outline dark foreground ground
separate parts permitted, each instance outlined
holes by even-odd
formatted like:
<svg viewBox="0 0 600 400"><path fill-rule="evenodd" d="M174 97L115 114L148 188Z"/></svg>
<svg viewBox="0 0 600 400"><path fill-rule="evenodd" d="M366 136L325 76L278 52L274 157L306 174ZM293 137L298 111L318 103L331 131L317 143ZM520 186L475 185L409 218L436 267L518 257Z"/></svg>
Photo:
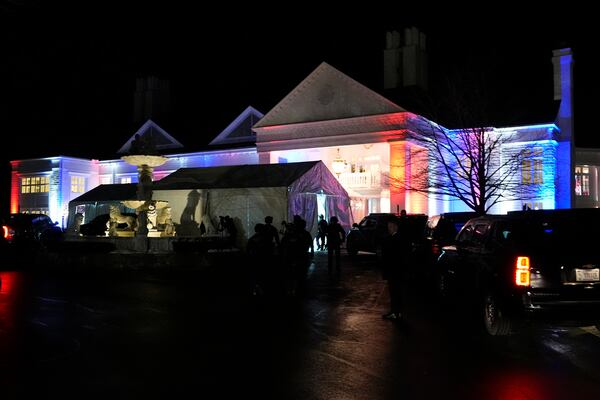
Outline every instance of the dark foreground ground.
<svg viewBox="0 0 600 400"><path fill-rule="evenodd" d="M0 272L0 399L33 397L124 398L201 398L356 399L600 399L600 335L595 328L537 329L510 338L487 338L466 318L440 308L417 282L411 282L406 301L406 323L398 324L382 320L381 315L387 308L388 296L371 255L360 255L356 261L344 258L345 266L341 281L328 281L324 255L320 253L310 273L308 294L302 300L283 297L261 300L254 297L244 279L227 279L241 267L239 261L204 270L183 270L157 273L138 272L80 273L32 270Z"/></svg>

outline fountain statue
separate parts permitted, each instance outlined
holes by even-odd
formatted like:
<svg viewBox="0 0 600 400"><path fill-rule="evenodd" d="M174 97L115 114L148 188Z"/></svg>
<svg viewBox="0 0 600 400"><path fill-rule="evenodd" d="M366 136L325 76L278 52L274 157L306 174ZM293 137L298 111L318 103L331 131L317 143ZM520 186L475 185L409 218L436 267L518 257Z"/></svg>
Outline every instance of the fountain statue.
<svg viewBox="0 0 600 400"><path fill-rule="evenodd" d="M126 163L136 166L138 171L138 184L136 192L136 200L122 202L128 207L136 209L138 216L138 225L137 234L147 236L160 236L160 232L158 232L156 218L157 210L165 207L169 203L152 200L152 190L153 172L154 168L162 165L169 159L158 154L152 133L148 131L142 135L136 134L134 139L131 143L129 151L129 155L121 157Z"/></svg>

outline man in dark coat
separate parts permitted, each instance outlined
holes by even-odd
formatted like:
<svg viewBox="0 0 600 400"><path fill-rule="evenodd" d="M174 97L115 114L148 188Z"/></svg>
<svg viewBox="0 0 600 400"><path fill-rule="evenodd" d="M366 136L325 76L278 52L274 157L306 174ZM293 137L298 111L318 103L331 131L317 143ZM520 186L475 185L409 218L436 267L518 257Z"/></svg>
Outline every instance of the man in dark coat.
<svg viewBox="0 0 600 400"><path fill-rule="evenodd" d="M319 217L318 225L317 242L318 250L325 250L326 248L326 238L327 234L328 224L323 215L321 214Z"/></svg>
<svg viewBox="0 0 600 400"><path fill-rule="evenodd" d="M306 276L310 261L308 250L310 250L310 257L314 256L314 248L312 244L312 236L306 230L306 221L299 216L295 214L293 224L289 226L281 242L281 252L286 269L287 281L287 290L289 294L294 295L304 290Z"/></svg>
<svg viewBox="0 0 600 400"><path fill-rule="evenodd" d="M407 227L406 217L399 219L394 217L387 222L388 236L383 240L382 268L383 278L387 280L388 284L390 299L390 312L383 315L384 319L397 320L401 318L401 287L404 270L402 269L407 268L410 249Z"/></svg>
<svg viewBox="0 0 600 400"><path fill-rule="evenodd" d="M273 220L273 216L266 216L264 220L265 222L265 234L271 238L271 241L274 241L275 245L278 246L280 245L280 241L279 234L278 230L272 224Z"/></svg>
<svg viewBox="0 0 600 400"><path fill-rule="evenodd" d="M341 266L340 262L341 258L340 251L341 244L344 242L346 234L341 225L339 224L336 216L332 216L329 223L327 230L328 265L328 272L330 277L332 277L334 266L334 252L335 254L335 266L336 274L339 276L341 272Z"/></svg>
<svg viewBox="0 0 600 400"><path fill-rule="evenodd" d="M246 249L252 277L254 289L253 295L263 294L266 282L267 275L269 272L272 261L274 246L270 237L265 231L265 225L259 223L255 225L255 234L249 238Z"/></svg>

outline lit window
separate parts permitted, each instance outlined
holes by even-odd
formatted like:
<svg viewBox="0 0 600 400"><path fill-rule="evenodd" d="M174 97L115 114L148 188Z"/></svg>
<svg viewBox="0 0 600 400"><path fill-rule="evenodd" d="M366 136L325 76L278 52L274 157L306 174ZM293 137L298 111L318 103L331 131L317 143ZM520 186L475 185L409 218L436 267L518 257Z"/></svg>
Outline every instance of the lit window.
<svg viewBox="0 0 600 400"><path fill-rule="evenodd" d="M112 177L110 176L101 176L100 179L100 184L111 184L112 182Z"/></svg>
<svg viewBox="0 0 600 400"><path fill-rule="evenodd" d="M472 162L471 155L467 154L465 154L461 157L461 161L456 166L458 176L464 179L470 179L473 174L472 167Z"/></svg>
<svg viewBox="0 0 600 400"><path fill-rule="evenodd" d="M543 208L543 202L535 202L531 203L523 203L523 210L542 210Z"/></svg>
<svg viewBox="0 0 600 400"><path fill-rule="evenodd" d="M21 193L30 193L30 179L28 176L27 178L23 177L21 181Z"/></svg>
<svg viewBox="0 0 600 400"><path fill-rule="evenodd" d="M72 176L71 179L71 192L76 193L83 193L85 190L85 178L80 176Z"/></svg>
<svg viewBox="0 0 600 400"><path fill-rule="evenodd" d="M120 183L123 184L127 184L131 183L131 177L121 177L120 179Z"/></svg>
<svg viewBox="0 0 600 400"><path fill-rule="evenodd" d="M30 209L23 209L22 208L21 213L28 214L38 214L49 215L49 210L44 208L32 208Z"/></svg>
<svg viewBox="0 0 600 400"><path fill-rule="evenodd" d="M522 155L521 168L522 166L522 184L543 184L543 148L536 148L532 151L530 150L523 150Z"/></svg>
<svg viewBox="0 0 600 400"><path fill-rule="evenodd" d="M49 193L49 188L50 176L35 176L33 177L25 177L21 178L21 193Z"/></svg>
<svg viewBox="0 0 600 400"><path fill-rule="evenodd" d="M531 152L528 150L524 150L522 153L522 184L531 184L532 180L531 173Z"/></svg>
<svg viewBox="0 0 600 400"><path fill-rule="evenodd" d="M533 183L536 184L543 184L543 154L541 148L535 148L533 154L533 158L534 156L533 163L534 170Z"/></svg>

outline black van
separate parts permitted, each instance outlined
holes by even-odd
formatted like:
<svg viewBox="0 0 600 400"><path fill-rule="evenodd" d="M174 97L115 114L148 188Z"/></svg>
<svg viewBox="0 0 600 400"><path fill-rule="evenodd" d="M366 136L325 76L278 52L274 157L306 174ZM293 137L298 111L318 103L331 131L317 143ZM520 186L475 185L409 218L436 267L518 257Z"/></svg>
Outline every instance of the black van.
<svg viewBox="0 0 600 400"><path fill-rule="evenodd" d="M571 209L564 210L524 211L512 212L505 216L485 216L469 220L457 236L455 245L444 247L437 264L443 298L459 300L457 304L478 310L487 332L492 335L510 334L516 323L525 320L537 320L564 325L600 325L600 253L597 248L600 235L600 209Z"/></svg>
<svg viewBox="0 0 600 400"><path fill-rule="evenodd" d="M388 234L387 229L387 222L393 217L398 217L398 215L390 213L372 213L362 219L360 223L353 225L346 238L346 247L349 255L354 256L360 251L371 252L381 255L381 251L382 239ZM427 216L423 214L408 214L407 217L412 242L416 243L421 241L423 237L424 228L427 221Z"/></svg>

